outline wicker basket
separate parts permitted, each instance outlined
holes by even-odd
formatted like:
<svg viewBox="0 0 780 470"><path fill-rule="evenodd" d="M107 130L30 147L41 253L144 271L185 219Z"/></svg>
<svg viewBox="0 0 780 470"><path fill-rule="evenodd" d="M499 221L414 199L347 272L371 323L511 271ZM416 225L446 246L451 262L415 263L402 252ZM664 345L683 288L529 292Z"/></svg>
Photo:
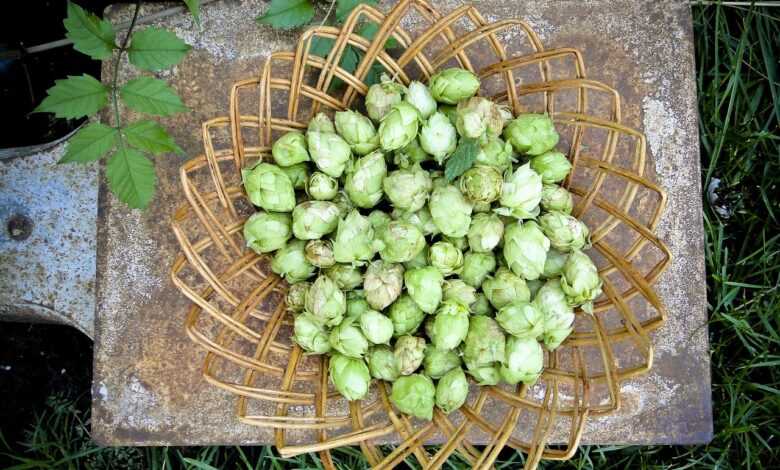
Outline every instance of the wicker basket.
<svg viewBox="0 0 780 470"><path fill-rule="evenodd" d="M403 0L386 14L364 4L356 8L341 29L321 25L302 34L295 51L274 53L266 62L259 77L235 83L230 93L230 115L209 120L202 125L205 154L184 163L180 172L186 203L174 214L172 226L183 252L174 262L171 279L193 303L185 321L188 336L207 351L203 371L207 381L238 396L237 418L244 423L273 428L277 449L284 457L318 451L326 468L334 468L329 449L358 444L372 466L389 469L413 454L423 468L439 468L454 451L475 468L491 467L505 445L528 453L526 468L534 468L541 459L569 459L576 450L587 417L614 412L620 405L619 383L647 372L652 367L653 347L649 333L664 323L665 309L651 286L670 261L670 252L653 234L665 203L665 192L646 177L645 135L622 125L620 95L610 86L586 78L583 56L574 48L545 50L536 34L523 21L508 19L489 24L473 6L463 6L443 16L423 0ZM548 112L562 136L559 148L569 155L574 169L564 185L576 196L574 213L591 227L593 247L590 253L599 267L604 295L596 302L593 316L578 312L574 332L559 349L546 355L544 374L535 386L472 387L467 403L448 417L437 410L431 422L417 421L395 411L388 399L388 386L376 380L367 400L349 403L329 386L326 357L305 355L290 341L291 318L284 308L285 283L270 272L268 258L248 251L242 238L242 222L253 212L240 183L239 169L269 155L272 141L286 131L303 129L314 114L358 106L368 87L363 83L376 61L404 84L415 78L424 81L439 68L456 65L476 72L482 80L481 95L510 105L515 112ZM353 75L338 66L349 46L364 52ZM310 53L313 38L333 40L333 50L326 59ZM366 21L381 25L372 42L354 32ZM402 46L400 55L388 53L383 46L392 37ZM387 454L378 446L395 443ZM337 79L345 83L336 89L330 85ZM424 447L423 443L441 443L439 447Z"/></svg>

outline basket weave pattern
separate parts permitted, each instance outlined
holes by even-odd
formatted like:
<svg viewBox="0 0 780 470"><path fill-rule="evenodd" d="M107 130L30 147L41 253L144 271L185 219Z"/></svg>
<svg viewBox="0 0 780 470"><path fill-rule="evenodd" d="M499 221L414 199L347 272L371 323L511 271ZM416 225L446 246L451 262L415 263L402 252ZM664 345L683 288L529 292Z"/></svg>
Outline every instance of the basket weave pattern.
<svg viewBox="0 0 780 470"><path fill-rule="evenodd" d="M258 77L233 84L230 96L230 115L203 122L204 155L191 159L179 170L186 202L173 216L172 227L182 250L172 266L172 281L193 303L185 321L188 336L207 351L202 371L207 381L238 396L237 416L242 422L274 429L275 444L283 457L318 451L326 468L335 468L329 450L346 445L359 445L372 467L391 468L413 454L423 468L439 468L454 451L474 468L489 468L506 444L528 454L526 468L534 468L541 459L568 459L576 451L587 417L614 412L620 405L620 382L647 372L652 367L653 347L649 333L661 326L667 313L651 286L671 260L669 251L654 233L665 203L665 192L648 177L644 135L621 124L620 94L608 85L586 78L583 56L574 47L545 50L536 34L522 21L511 19L488 23L474 6L463 6L443 16L422 0L403 0L387 14L367 5L359 5L341 28L322 26L308 30L301 37L294 52L273 53ZM466 404L447 417L437 409L431 422L420 421L396 412L390 403L388 385L376 380L367 399L348 403L329 385L326 356L306 356L291 340L292 317L284 307L285 282L270 271L269 258L246 249L242 234L243 221L254 211L241 186L240 169L270 156L272 141L289 130L303 130L316 112L332 112L357 106L368 89L364 82L375 61L404 85L414 78L424 82L441 67L458 66L475 71L482 81L481 95L509 105L516 112L548 112L562 137L558 148L569 156L574 168L564 185L576 196L573 215L586 221L591 230L593 247L589 253L599 267L604 295L595 303L593 316L578 312L574 333L554 353L546 353L544 373L535 386L473 387ZM354 49L362 51L362 59L352 75L339 66ZM333 48L325 59L310 52L313 40L332 40ZM367 21L381 26L371 42L355 32ZM391 37L402 46L400 55L385 51L384 44ZM390 442L399 443L388 453L378 446ZM443 443L437 448L422 447L425 442Z"/></svg>

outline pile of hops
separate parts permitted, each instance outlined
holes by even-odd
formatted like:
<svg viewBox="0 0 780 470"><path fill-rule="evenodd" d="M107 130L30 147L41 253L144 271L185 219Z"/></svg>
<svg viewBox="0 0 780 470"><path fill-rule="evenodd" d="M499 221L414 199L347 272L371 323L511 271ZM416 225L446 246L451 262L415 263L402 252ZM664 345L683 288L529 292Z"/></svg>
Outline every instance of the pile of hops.
<svg viewBox="0 0 780 470"><path fill-rule="evenodd" d="M513 115L508 108L476 95L481 82L468 70L450 68L432 76L428 86L414 81L407 88L386 78L370 87L364 103L368 117L356 111L336 112L333 119L322 113L312 119L305 133L290 131L272 144L273 160L243 171L243 183L250 202L262 209L250 217L243 228L247 245L258 253L273 253L272 270L291 284L286 301L294 316L294 341L310 354L329 354L329 374L336 389L350 401L366 397L372 377L392 383L391 400L400 411L429 420L436 405L447 414L463 405L469 390L467 374L479 385L534 383L543 371L543 348L556 349L572 331L575 306L591 312L592 303L602 292L596 265L582 251L590 242L587 226L572 216L572 195L559 185L572 168L566 156L554 149L560 138L549 116L538 114Z"/></svg>

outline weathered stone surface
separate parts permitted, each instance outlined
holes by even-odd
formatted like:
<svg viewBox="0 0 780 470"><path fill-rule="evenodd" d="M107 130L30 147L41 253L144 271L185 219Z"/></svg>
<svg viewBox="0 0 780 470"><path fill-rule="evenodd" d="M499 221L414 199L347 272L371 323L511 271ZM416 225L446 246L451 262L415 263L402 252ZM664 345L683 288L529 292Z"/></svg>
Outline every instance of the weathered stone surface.
<svg viewBox="0 0 780 470"><path fill-rule="evenodd" d="M179 190L178 165L201 151L200 122L227 113L229 86L236 80L256 75L265 57L275 50L290 50L297 35L258 27L253 19L267 4L258 0L242 2L217 2L204 7L202 30L186 15L174 16L162 22L194 46L192 53L172 71L159 74L177 88L193 112L165 120L189 157L167 156L157 159L160 189L149 211L142 213L127 210L102 187L98 239L98 288L93 399L93 435L100 443L113 445L228 444L272 442L272 431L240 424L235 417L235 398L203 381L200 371L203 354L186 338L182 325L188 302L168 280L168 269L179 247L166 227L173 209L183 200ZM671 315L665 326L653 335L657 353L651 374L622 384L623 408L612 416L589 420L582 443L693 443L709 441L712 433L704 271L694 66L690 10L686 2L578 1L509 2L490 0L477 3L487 20L518 17L526 20L539 34L546 47L573 46L583 51L589 77L614 85L624 98L624 124L645 131L656 179L669 193L669 203L657 232L670 248L675 260L656 285ZM449 12L461 2L446 0L433 2L442 12ZM127 9L111 11L112 19L127 18Z"/></svg>

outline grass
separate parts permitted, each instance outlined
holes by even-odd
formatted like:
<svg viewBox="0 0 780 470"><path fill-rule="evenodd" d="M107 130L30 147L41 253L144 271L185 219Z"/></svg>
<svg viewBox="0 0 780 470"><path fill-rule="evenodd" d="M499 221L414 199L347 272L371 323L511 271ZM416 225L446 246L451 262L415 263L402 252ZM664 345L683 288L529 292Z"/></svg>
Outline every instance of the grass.
<svg viewBox="0 0 780 470"><path fill-rule="evenodd" d="M573 460L560 463L544 463L542 468L607 469L642 468L673 469L780 468L780 333L780 255L780 196L780 95L777 52L780 48L780 8L758 8L716 5L693 6L697 58L701 148L709 312L709 328L712 358L715 437L710 444L697 446L596 446L582 447ZM22 443L6 443L0 433L0 462L7 458L13 468L139 468L157 469L180 468L196 469L235 468L245 469L322 468L320 461L309 455L283 460L269 447L136 448L100 449L89 443L88 416L72 401L53 398L29 429ZM346 448L333 453L338 466L347 469L368 468L358 449ZM507 450L496 468L518 468L524 456ZM468 468L463 462L451 458L447 468Z"/></svg>

